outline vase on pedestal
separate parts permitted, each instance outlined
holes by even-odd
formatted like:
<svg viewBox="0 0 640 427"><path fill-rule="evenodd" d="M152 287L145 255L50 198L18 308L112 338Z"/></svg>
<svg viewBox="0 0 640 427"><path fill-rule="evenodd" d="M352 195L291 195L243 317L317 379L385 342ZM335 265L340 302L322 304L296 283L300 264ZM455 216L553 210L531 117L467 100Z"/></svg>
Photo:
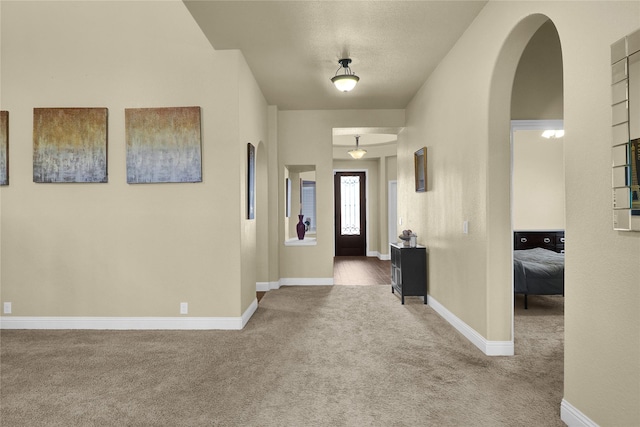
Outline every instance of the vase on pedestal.
<svg viewBox="0 0 640 427"><path fill-rule="evenodd" d="M298 215L299 221L296 226L297 233L298 237L299 240L303 240L305 235L305 224L303 223L304 215Z"/></svg>

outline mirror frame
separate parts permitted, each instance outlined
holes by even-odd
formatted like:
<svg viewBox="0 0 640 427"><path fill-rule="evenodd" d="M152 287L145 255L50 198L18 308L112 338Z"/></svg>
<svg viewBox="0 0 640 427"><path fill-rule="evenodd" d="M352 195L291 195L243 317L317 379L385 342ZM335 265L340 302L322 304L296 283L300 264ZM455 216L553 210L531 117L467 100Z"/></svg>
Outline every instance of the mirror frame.
<svg viewBox="0 0 640 427"><path fill-rule="evenodd" d="M427 186L427 147L423 147L414 153L415 184L415 192L426 192Z"/></svg>
<svg viewBox="0 0 640 427"><path fill-rule="evenodd" d="M640 184L634 182L635 177L640 181L640 124L636 122L638 114L633 109L640 104L640 99L634 99L640 92L635 85L640 86L640 34L640 29L611 44L611 90L612 132L611 136L613 229L619 231L640 231ZM637 68L639 73L631 72L632 68Z"/></svg>

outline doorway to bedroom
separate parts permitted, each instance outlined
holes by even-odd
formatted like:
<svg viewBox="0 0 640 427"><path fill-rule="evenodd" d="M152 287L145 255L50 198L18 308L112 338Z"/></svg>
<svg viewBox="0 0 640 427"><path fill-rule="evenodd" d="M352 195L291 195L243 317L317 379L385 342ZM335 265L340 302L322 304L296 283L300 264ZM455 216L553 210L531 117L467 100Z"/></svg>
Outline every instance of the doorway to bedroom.
<svg viewBox="0 0 640 427"><path fill-rule="evenodd" d="M565 211L563 96L563 80L562 53L558 34L552 22L547 20L533 35L523 52L517 67L513 85L511 103L511 210L512 238L514 249L512 253L513 273L513 333L516 355L520 346L527 346L545 339L562 360L564 320L564 247ZM532 265L534 270L524 271Z"/></svg>

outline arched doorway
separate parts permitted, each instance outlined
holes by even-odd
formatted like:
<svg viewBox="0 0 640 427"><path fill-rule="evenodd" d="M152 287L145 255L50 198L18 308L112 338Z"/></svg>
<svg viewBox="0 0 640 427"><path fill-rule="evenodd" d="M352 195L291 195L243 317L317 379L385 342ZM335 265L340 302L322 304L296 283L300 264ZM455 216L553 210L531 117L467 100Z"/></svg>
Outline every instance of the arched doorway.
<svg viewBox="0 0 640 427"><path fill-rule="evenodd" d="M488 138L487 205L487 252L488 332L489 336L507 333L504 329L508 324L511 328L510 337L514 338L513 247L513 229L511 213L511 145L510 141L514 82L520 61L528 45L538 30L545 24L552 25L548 17L540 14L535 14L527 17L518 23L505 42L497 59L491 82L489 109Z"/></svg>

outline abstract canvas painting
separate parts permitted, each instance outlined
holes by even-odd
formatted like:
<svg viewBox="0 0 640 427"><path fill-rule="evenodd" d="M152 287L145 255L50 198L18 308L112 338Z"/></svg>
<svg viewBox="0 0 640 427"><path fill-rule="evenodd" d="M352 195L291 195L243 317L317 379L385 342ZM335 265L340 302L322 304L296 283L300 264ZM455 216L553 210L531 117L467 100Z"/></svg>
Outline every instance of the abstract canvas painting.
<svg viewBox="0 0 640 427"><path fill-rule="evenodd" d="M200 107L170 107L168 108L147 108L125 109L125 120L127 155L127 183L171 183L202 182L201 153L201 114Z"/></svg>
<svg viewBox="0 0 640 427"><path fill-rule="evenodd" d="M34 108L33 136L34 140L33 157L33 181L37 183L100 183L107 182L107 120L108 110L104 108Z"/></svg>
<svg viewBox="0 0 640 427"><path fill-rule="evenodd" d="M8 111L0 111L0 185L8 185Z"/></svg>

